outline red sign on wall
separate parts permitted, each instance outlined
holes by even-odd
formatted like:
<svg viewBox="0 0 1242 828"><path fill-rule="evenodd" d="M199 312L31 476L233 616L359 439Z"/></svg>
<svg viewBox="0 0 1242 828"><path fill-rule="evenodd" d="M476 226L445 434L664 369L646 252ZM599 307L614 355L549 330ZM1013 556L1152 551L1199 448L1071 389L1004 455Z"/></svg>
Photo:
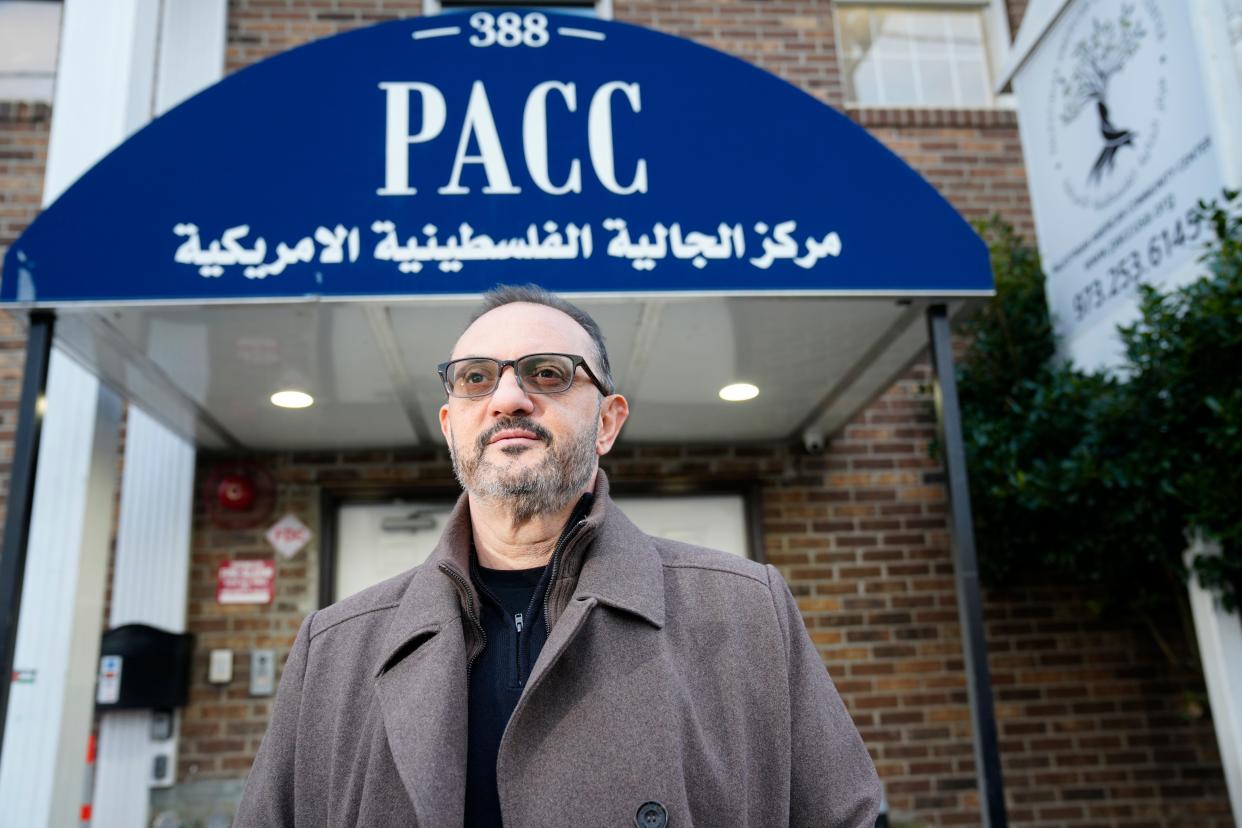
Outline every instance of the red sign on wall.
<svg viewBox="0 0 1242 828"><path fill-rule="evenodd" d="M236 560L221 563L218 572L216 600L220 604L269 604L273 599L274 592L275 562L268 560Z"/></svg>
<svg viewBox="0 0 1242 828"><path fill-rule="evenodd" d="M287 514L274 524L268 531L265 536L269 543L282 555L287 558L291 558L310 542L313 533L296 515Z"/></svg>

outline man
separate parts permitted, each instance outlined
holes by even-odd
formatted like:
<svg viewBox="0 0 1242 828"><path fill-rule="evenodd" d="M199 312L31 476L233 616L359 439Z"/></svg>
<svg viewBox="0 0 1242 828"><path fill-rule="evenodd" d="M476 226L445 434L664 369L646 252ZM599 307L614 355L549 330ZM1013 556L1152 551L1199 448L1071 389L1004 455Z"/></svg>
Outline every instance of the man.
<svg viewBox="0 0 1242 828"><path fill-rule="evenodd" d="M598 458L610 451L629 413L626 399L614 391L602 334L587 313L532 285L494 289L439 370L448 396L439 418L464 493L427 563L310 616L303 624L282 675L273 717L249 777L235 826L259 826L531 826L871 826L881 797L874 767L802 624L793 599L775 568L643 534L612 504Z"/></svg>

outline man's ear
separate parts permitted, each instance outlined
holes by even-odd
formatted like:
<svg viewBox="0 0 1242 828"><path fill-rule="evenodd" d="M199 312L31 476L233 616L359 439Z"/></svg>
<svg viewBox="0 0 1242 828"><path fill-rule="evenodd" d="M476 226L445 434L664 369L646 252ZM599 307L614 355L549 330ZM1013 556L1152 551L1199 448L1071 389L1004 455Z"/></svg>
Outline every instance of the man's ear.
<svg viewBox="0 0 1242 828"><path fill-rule="evenodd" d="M451 437L451 427L449 423L449 417L448 404L444 403L439 410L439 422L442 434L447 444L451 446L452 442Z"/></svg>
<svg viewBox="0 0 1242 828"><path fill-rule="evenodd" d="M599 414L599 428L595 446L597 455L602 456L610 451L628 417L629 410L627 400L618 393L604 398L601 404Z"/></svg>

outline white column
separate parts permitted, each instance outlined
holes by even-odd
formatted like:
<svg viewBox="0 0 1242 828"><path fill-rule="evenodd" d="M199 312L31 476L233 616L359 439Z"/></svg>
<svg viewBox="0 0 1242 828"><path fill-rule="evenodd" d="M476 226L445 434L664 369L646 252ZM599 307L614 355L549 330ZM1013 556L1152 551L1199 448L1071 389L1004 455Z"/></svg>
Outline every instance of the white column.
<svg viewBox="0 0 1242 828"><path fill-rule="evenodd" d="M121 401L86 370L58 350L53 350L49 371L45 417L40 448L14 666L28 678L12 686L0 765L0 823L26 826L77 826L85 780L87 743L91 728L106 575L116 484L116 465Z"/></svg>
<svg viewBox="0 0 1242 828"><path fill-rule="evenodd" d="M1190 602L1211 711L1235 823L1242 826L1242 620L1237 612L1225 611L1210 591L1204 589L1192 574L1188 584ZM1219 546L1196 537L1186 554L1187 564L1200 555L1221 555Z"/></svg>
<svg viewBox="0 0 1242 828"><path fill-rule="evenodd" d="M162 114L191 96L220 80L223 75L227 34L227 0L165 0L160 27L160 45L154 105L156 115Z"/></svg>
<svg viewBox="0 0 1242 828"><path fill-rule="evenodd" d="M160 0L65 0L43 196L44 205L50 204L77 178L151 118Z"/></svg>
<svg viewBox="0 0 1242 828"><path fill-rule="evenodd" d="M185 630L195 455L194 446L131 405L127 424L119 518L109 627L138 622L175 632ZM94 822L101 826L142 826L148 823L149 785L154 757L160 752L176 767L176 738L159 744L150 738L151 712L143 710L106 713L101 717L94 793Z"/></svg>
<svg viewBox="0 0 1242 828"><path fill-rule="evenodd" d="M43 204L50 204L80 175L152 118L221 77L223 69L227 0L65 0ZM189 515L192 504L193 448L131 406L110 625L137 620L177 631L183 630L189 551ZM149 733L149 712L108 714L102 721L96 770L94 824L100 826L144 826L149 798L148 783L154 746ZM71 569L81 582L88 573L95 579L94 592L82 599L61 600L57 615L45 624L29 623L24 608L18 634L62 630L67 606L91 615L90 631L71 636L83 650L66 657L69 671L88 671L87 694L71 712L89 724L102 618L103 575L109 527L99 532L103 548ZM78 769L54 775L55 791L25 785L7 789L19 800L0 797L0 824L76 826L86 746L84 733L73 747ZM70 513L74 505L61 495L66 473L41 459L35 495L35 515L61 500ZM37 797L58 795L73 815L67 822L58 816L15 818L35 790ZM63 728L71 713L45 710L26 728L40 737ZM77 405L78 427L98 419L92 407ZM9 724L4 755L34 765L25 749L8 751ZM45 427L43 447L65 445ZM33 525L29 569L38 558ZM32 582L28 574L24 603L32 601ZM40 494L45 479L57 492ZM80 394L95 380L86 374ZM49 396L49 422L56 401ZM73 512L61 522L72 525Z"/></svg>
<svg viewBox="0 0 1242 828"><path fill-rule="evenodd" d="M131 405L127 427L120 510L109 627L139 622L174 632L184 632L189 571L191 513L193 500L194 446ZM125 93L142 96L147 108L123 124L123 133L112 136L116 144L156 114L162 113L222 78L227 30L227 0L124 0L135 12L126 19L131 41L141 44L158 29L158 47L149 54L142 48L131 50L144 56L130 66L131 85L117 84L110 107L113 112L127 111ZM155 755L163 753L171 767L176 768L179 719L172 740L157 743L151 739L151 711L112 712L101 716L93 805L94 824L101 826L142 826L149 821L149 791ZM88 15L108 17L115 14L112 4L92 3Z"/></svg>
<svg viewBox="0 0 1242 828"><path fill-rule="evenodd" d="M49 377L48 405L37 470L27 568L18 633L18 665L24 651L40 661L47 676L11 697L0 779L0 821L33 826L77 826L85 780L85 753L93 709L93 693L103 619L103 602L116 472L115 458L120 402L88 372L54 350ZM64 5L43 200L47 207L82 174L150 118L160 0L68 0ZM107 521L88 535L80 528L90 517L94 494L85 483L96 453L107 448L101 439L98 449L82 436L110 430L112 437L107 490ZM63 637L75 644L57 647ZM95 545L86 553L82 550L88 540ZM55 417L60 424L57 431L50 428Z"/></svg>

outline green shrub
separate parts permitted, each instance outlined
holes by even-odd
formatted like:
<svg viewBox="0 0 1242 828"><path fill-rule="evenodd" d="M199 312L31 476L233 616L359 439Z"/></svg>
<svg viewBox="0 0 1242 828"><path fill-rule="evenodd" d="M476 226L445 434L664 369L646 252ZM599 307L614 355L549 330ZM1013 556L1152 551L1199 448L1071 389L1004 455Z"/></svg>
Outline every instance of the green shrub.
<svg viewBox="0 0 1242 828"><path fill-rule="evenodd" d="M1198 530L1221 543L1223 555L1195 560L1196 575L1235 608L1242 569L1242 224L1237 193L1226 193L1224 203L1200 206L1216 237L1202 258L1206 276L1184 287L1165 292L1141 286L1141 319L1121 331L1125 364L1112 374L1083 372L1058 358L1037 254L1003 223L995 219L978 227L991 251L998 295L960 328L971 343L958 371L980 563L986 583L998 587L1031 581L1089 587L1099 608L1138 611L1148 619L1155 608L1183 604L1187 531Z"/></svg>

